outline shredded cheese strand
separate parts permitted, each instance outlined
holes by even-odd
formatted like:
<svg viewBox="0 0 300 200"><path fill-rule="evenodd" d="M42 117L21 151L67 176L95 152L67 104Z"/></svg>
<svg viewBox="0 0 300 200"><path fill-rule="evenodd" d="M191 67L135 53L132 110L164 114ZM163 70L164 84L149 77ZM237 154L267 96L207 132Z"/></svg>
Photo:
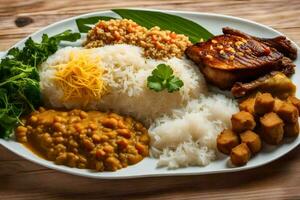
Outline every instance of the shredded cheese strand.
<svg viewBox="0 0 300 200"><path fill-rule="evenodd" d="M98 100L107 93L107 89L102 79L103 73L103 69L99 67L100 57L90 57L89 50L82 50L77 56L72 52L70 55L70 59L68 63L54 66L58 70L56 73L54 78L56 86L63 91L63 96L62 101L65 102L82 103L84 107L93 101Z"/></svg>

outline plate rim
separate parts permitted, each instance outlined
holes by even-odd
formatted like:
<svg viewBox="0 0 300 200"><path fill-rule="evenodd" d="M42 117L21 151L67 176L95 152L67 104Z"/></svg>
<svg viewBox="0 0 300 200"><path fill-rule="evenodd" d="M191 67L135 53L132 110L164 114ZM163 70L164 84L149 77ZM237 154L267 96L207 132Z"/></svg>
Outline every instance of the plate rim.
<svg viewBox="0 0 300 200"><path fill-rule="evenodd" d="M70 170L66 170L62 168L58 165L49 165L46 163L36 160L32 157L27 156L22 154L13 148L7 143L5 139L0 139L0 143L3 147L17 155L23 158L41 166L61 172L74 175L79 176L96 179L129 179L138 178L153 177L176 176L182 176L201 175L212 174L225 173L229 173L248 170L250 169L257 168L270 163L282 157L287 154L294 149L300 144L300 140L289 147L289 149L280 154L276 157L274 157L266 162L261 163L251 166L246 165L242 167L234 168L226 168L218 170L207 171L191 172L176 172L176 170L169 171L172 173L156 173L148 174L126 175L118 176L110 175L100 176L96 176L92 173L86 174L75 171L70 168ZM207 12L184 11L180 10L157 9L134 7L123 7L119 9L143 10L148 11L152 11L165 12L173 14L190 14L200 16L207 16L223 18L228 19L232 19L238 21L242 23L248 23L268 30L280 35L287 37L282 33L266 25L250 20L234 16L215 13ZM24 41L36 34L40 32L44 32L46 29L50 29L55 26L60 24L80 18L87 17L95 15L101 15L113 12L111 7L110 11L106 9L74 16L55 22L37 30L17 42L6 51L5 52L4 56L8 50L14 47L20 46ZM300 51L300 47L294 41L290 40L297 48Z"/></svg>

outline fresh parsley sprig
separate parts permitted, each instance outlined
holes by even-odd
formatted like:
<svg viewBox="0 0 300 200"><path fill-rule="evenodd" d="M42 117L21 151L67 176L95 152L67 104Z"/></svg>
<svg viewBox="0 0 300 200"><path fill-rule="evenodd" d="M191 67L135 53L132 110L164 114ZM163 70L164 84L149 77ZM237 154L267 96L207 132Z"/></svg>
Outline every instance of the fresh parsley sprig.
<svg viewBox="0 0 300 200"><path fill-rule="evenodd" d="M147 84L148 88L157 92L163 91L165 88L170 93L177 91L184 85L183 81L181 80L177 77L173 75L173 71L171 67L168 65L164 64L160 64L152 71L152 75L147 78Z"/></svg>

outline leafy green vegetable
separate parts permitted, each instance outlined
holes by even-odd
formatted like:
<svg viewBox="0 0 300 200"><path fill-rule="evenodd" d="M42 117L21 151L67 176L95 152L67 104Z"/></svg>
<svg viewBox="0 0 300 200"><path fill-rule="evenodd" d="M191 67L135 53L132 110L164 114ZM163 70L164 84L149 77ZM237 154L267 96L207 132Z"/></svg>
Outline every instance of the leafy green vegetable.
<svg viewBox="0 0 300 200"><path fill-rule="evenodd" d="M136 10L126 9L113 9L111 10L119 15L123 18L130 19L142 26L149 28L157 26L164 30L170 30L175 32L179 34L183 34L189 37L190 41L193 43L199 42L200 38L206 40L214 36L207 30L200 25L190 20L174 15L164 13L155 11Z"/></svg>
<svg viewBox="0 0 300 200"><path fill-rule="evenodd" d="M71 30L67 30L50 38L47 36L49 35L43 34L41 43L37 43L32 40L32 38L29 38L25 43L25 47L21 50L17 48L12 48L8 53L8 55L14 56L14 60L16 60L28 65L33 66L37 66L43 62L51 55L56 52L58 48L58 44L62 41L69 41L73 42L80 38L80 33L72 33Z"/></svg>
<svg viewBox="0 0 300 200"><path fill-rule="evenodd" d="M40 43L34 42L31 37L26 41L23 49L13 48L9 51L6 57L1 60L0 65L0 138L8 138L17 124L20 123L19 117L23 114L26 114L34 110L34 108L40 105L41 99L40 95L39 78L37 67L51 55L57 51L59 43L62 41L75 41L80 38L80 33L73 33L69 30L68 30L49 38L48 35L44 34Z"/></svg>
<svg viewBox="0 0 300 200"><path fill-rule="evenodd" d="M90 25L92 25L96 24L99 20L103 20L107 21L111 19L116 19L112 17L102 16L94 16L96 17L82 18L76 19L76 22L79 32L83 33L87 33L91 28Z"/></svg>
<svg viewBox="0 0 300 200"><path fill-rule="evenodd" d="M152 71L152 75L147 78L147 87L157 92L161 91L165 89L170 93L177 91L184 85L183 81L173 75L173 71L171 67L165 64L160 64Z"/></svg>

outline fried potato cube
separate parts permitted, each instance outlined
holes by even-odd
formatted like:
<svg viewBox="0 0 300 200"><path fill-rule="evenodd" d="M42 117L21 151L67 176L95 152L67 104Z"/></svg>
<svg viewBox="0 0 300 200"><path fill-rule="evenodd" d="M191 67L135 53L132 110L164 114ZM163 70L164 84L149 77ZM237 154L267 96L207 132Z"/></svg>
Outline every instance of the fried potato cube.
<svg viewBox="0 0 300 200"><path fill-rule="evenodd" d="M254 117L248 112L245 111L241 111L237 113L233 115L232 114L231 120L232 126L232 130L237 133L239 133L243 132L247 130L252 130L255 128L256 124Z"/></svg>
<svg viewBox="0 0 300 200"><path fill-rule="evenodd" d="M277 113L279 109L284 102L281 100L277 98L275 98L274 106L273 110L276 114Z"/></svg>
<svg viewBox="0 0 300 200"><path fill-rule="evenodd" d="M241 143L241 144L233 148L231 152L230 157L232 164L236 165L237 166L241 166L246 164L249 160L251 156L251 152L247 145L245 143Z"/></svg>
<svg viewBox="0 0 300 200"><path fill-rule="evenodd" d="M248 148L250 149L252 154L254 154L258 153L261 149L262 145L261 140L259 136L259 135L252 131L249 131L249 130L240 134L241 142L247 144Z"/></svg>
<svg viewBox="0 0 300 200"><path fill-rule="evenodd" d="M289 102L293 104L298 110L299 113L300 111L300 100L294 96L289 96L287 100Z"/></svg>
<svg viewBox="0 0 300 200"><path fill-rule="evenodd" d="M254 114L254 110L255 98L253 97L249 98L248 98L240 103L239 105L239 109L242 111L245 111L251 113L253 116Z"/></svg>
<svg viewBox="0 0 300 200"><path fill-rule="evenodd" d="M237 134L236 134L232 131L228 129L226 129L220 133L217 138L217 147L219 151L225 154L227 154L229 155L232 149L233 148L238 145L239 145L239 138Z"/></svg>
<svg viewBox="0 0 300 200"><path fill-rule="evenodd" d="M258 94L256 98L254 106L254 110L256 114L261 116L265 114L265 113L272 112L274 105L274 99L270 93L261 93L263 94Z"/></svg>
<svg viewBox="0 0 300 200"><path fill-rule="evenodd" d="M261 135L265 142L269 144L275 145L279 144L282 140L284 132L283 125L284 127L284 123L283 122L277 114L273 112L265 114L263 117L260 118L261 128L260 133L261 131Z"/></svg>
<svg viewBox="0 0 300 200"><path fill-rule="evenodd" d="M287 123L293 123L297 121L299 116L299 113L297 108L293 105L289 103L283 102L282 104L277 111L277 113L281 119L282 119Z"/></svg>
<svg viewBox="0 0 300 200"><path fill-rule="evenodd" d="M297 137L299 134L299 124L298 120L294 123L285 123L284 128L284 135L288 137Z"/></svg>

